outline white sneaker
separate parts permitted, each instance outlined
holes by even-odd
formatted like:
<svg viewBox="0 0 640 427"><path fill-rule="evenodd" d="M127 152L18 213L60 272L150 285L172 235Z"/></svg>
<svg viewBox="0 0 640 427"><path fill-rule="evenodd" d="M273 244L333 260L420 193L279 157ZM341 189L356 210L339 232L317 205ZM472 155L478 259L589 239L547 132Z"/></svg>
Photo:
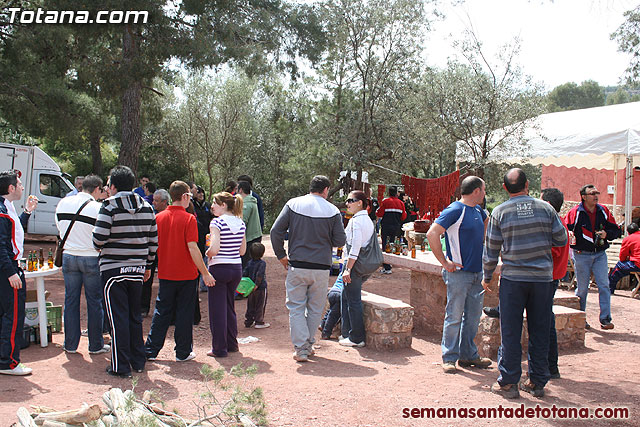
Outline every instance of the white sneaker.
<svg viewBox="0 0 640 427"><path fill-rule="evenodd" d="M81 336L88 336L88 329L84 329L82 330L81 331Z"/></svg>
<svg viewBox="0 0 640 427"><path fill-rule="evenodd" d="M359 343L355 343L350 340L350 338L345 338L339 341L339 343L340 345L350 347L363 347L365 346L365 342L363 341Z"/></svg>
<svg viewBox="0 0 640 427"><path fill-rule="evenodd" d="M110 352L111 347L107 344L105 344L102 348L96 351L89 351L89 354L95 355Z"/></svg>
<svg viewBox="0 0 640 427"><path fill-rule="evenodd" d="M196 355L195 352L192 351L187 357L183 359L178 359L180 358L176 357L176 362L185 362L190 360L195 359ZM146 359L149 360L151 359Z"/></svg>
<svg viewBox="0 0 640 427"><path fill-rule="evenodd" d="M71 354L76 354L77 352L77 350L69 350L65 348L62 349L66 352L64 353Z"/></svg>
<svg viewBox="0 0 640 427"><path fill-rule="evenodd" d="M24 364L20 363L14 368L12 369L6 369L0 370L0 374L10 375L17 376L22 376L29 375L32 373L32 369L27 367Z"/></svg>
<svg viewBox="0 0 640 427"><path fill-rule="evenodd" d="M259 329L268 328L270 327L270 323L266 323L262 324L255 324L254 327L255 329Z"/></svg>
<svg viewBox="0 0 640 427"><path fill-rule="evenodd" d="M392 270L391 269L387 270L383 269L381 271L382 274L392 274Z"/></svg>

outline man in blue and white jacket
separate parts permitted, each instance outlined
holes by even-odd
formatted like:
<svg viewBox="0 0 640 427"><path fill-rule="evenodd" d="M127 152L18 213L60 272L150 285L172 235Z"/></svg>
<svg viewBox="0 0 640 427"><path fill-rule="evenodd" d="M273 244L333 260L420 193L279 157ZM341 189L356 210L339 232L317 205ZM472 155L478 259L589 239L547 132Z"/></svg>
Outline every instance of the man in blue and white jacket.
<svg viewBox="0 0 640 427"><path fill-rule="evenodd" d="M37 200L34 196L29 197L23 213L18 217L13 202L22 198L24 187L16 171L5 171L0 173L0 374L24 376L31 374L32 370L20 363L20 350L25 314L26 284L24 274L18 263L23 254L24 233L31 213L37 206Z"/></svg>
<svg viewBox="0 0 640 427"><path fill-rule="evenodd" d="M320 323L325 303L330 269L332 264L332 247L342 247L347 241L339 209L327 201L330 180L324 176L315 176L310 183L310 194L289 200L280 213L271 230L271 242L276 257L288 271L286 281L286 305L289 310L289 315L291 339L295 349L294 360L305 363L313 352L312 346L315 341L315 333ZM288 230L288 256L284 248L284 241Z"/></svg>

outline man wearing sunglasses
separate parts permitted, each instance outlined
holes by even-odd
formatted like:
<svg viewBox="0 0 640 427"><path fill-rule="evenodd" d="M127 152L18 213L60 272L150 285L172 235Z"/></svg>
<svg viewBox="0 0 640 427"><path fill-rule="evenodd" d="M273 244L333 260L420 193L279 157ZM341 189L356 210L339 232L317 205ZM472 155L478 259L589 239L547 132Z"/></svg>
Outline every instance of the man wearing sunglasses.
<svg viewBox="0 0 640 427"><path fill-rule="evenodd" d="M570 235L571 247L574 251L577 286L575 293L580 299L580 309L586 312L586 304L591 274L593 274L598 288L599 296L600 314L599 318L602 329L608 330L615 328L611 318L610 295L606 250L609 246L608 242L620 237L620 230L613 216L605 206L598 204L599 191L592 183L581 187L580 192L582 202L570 210L565 218ZM588 322L585 327L590 328Z"/></svg>

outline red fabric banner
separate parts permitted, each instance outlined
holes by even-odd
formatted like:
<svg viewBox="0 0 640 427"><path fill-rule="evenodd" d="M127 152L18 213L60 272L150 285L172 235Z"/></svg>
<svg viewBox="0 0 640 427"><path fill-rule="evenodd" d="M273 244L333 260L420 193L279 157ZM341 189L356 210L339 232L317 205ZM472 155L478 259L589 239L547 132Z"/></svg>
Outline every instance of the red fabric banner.
<svg viewBox="0 0 640 427"><path fill-rule="evenodd" d="M435 219L440 213L445 208L451 203L451 199L454 195L456 190L459 186L460 172L457 170L450 174L434 179L424 179L402 175L402 183L404 187L404 192L411 197L416 207L421 215L428 213L431 219Z"/></svg>
<svg viewBox="0 0 640 427"><path fill-rule="evenodd" d="M384 198L385 193L386 189L386 185L378 185L378 192L377 199L378 197L378 202L381 203Z"/></svg>

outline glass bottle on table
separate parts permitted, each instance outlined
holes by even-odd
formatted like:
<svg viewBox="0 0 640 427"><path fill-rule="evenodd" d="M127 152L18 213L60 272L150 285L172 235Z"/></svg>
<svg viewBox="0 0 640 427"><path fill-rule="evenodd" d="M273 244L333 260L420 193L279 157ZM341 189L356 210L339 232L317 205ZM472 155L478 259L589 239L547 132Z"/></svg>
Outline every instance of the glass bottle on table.
<svg viewBox="0 0 640 427"><path fill-rule="evenodd" d="M53 249L49 248L48 257L48 265L49 269L53 269L54 265L53 266L54 262L52 250Z"/></svg>
<svg viewBox="0 0 640 427"><path fill-rule="evenodd" d="M39 262L39 268L43 268L45 264L44 252L43 248L40 248L39 253L38 264Z"/></svg>

